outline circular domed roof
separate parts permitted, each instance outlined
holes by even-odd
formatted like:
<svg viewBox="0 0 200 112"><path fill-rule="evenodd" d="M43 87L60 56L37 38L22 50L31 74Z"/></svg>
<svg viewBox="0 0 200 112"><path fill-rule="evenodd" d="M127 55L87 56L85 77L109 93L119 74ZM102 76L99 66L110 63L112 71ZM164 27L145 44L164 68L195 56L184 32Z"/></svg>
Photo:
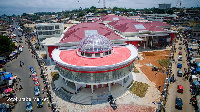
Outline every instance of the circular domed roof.
<svg viewBox="0 0 200 112"><path fill-rule="evenodd" d="M88 36L81 40L81 41L78 46L79 53L80 52L93 53L97 53L104 52L112 50L112 45L109 39L108 39L104 36L96 34L97 35L92 35Z"/></svg>

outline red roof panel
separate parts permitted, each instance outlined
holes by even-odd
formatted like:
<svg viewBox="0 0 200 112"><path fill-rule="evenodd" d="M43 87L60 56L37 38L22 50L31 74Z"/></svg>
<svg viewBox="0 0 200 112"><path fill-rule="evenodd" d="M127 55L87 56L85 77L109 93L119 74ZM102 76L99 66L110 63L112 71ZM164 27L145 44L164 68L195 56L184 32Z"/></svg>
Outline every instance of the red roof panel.
<svg viewBox="0 0 200 112"><path fill-rule="evenodd" d="M114 47L114 52L108 56L101 58L85 58L77 55L77 51L75 50L69 50L61 51L59 57L60 55L60 59L66 63L77 66L99 66L114 65L114 64L122 62L126 60L131 56L131 52L128 48L124 47Z"/></svg>
<svg viewBox="0 0 200 112"><path fill-rule="evenodd" d="M109 39L110 40L122 39L123 38L118 35L114 33L114 31L107 27L101 24L95 23L80 23L80 24L70 27L66 33L65 32L65 36L61 39L60 43L73 42L78 42L82 40L84 37L85 39L85 30L97 30L98 34L103 35Z"/></svg>

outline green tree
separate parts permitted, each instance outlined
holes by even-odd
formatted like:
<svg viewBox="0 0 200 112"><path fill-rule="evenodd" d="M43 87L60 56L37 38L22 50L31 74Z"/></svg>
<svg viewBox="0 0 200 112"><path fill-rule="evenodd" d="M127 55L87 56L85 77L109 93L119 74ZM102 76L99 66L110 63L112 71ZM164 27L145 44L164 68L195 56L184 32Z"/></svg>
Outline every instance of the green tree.
<svg viewBox="0 0 200 112"><path fill-rule="evenodd" d="M93 14L96 10L96 7L95 6L91 6L93 7L90 7L90 10Z"/></svg>
<svg viewBox="0 0 200 112"><path fill-rule="evenodd" d="M15 44L6 36L0 35L0 53L3 53L13 51L15 48Z"/></svg>
<svg viewBox="0 0 200 112"><path fill-rule="evenodd" d="M82 10L79 14L78 12L78 17L83 17L85 14Z"/></svg>

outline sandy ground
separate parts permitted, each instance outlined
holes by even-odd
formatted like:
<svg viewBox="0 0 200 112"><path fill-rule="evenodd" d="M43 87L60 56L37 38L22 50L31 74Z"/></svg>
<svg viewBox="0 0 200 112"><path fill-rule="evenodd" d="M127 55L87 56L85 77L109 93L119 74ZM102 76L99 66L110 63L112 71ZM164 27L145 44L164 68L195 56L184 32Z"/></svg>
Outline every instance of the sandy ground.
<svg viewBox="0 0 200 112"><path fill-rule="evenodd" d="M161 86L160 91L162 92L165 79L166 73L166 69L160 65L157 61L157 60L161 59L165 59L169 58L170 54L170 51L166 50L164 51L155 51L150 53L150 56L146 54L148 52L144 52L140 53L141 57L143 57L143 59L138 61L139 66L140 64L140 69L148 78L151 82L155 83L157 88L159 89L159 86ZM162 72L152 71L152 67L145 65L148 64L152 64L154 66L162 68L163 71L164 69L164 73ZM158 73L157 74L157 75L154 74Z"/></svg>

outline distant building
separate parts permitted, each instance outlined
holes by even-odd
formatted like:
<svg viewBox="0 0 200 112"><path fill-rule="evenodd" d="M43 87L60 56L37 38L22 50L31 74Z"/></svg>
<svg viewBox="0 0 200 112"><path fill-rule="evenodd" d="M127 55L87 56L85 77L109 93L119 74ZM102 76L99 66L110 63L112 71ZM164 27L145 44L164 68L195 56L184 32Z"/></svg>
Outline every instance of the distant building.
<svg viewBox="0 0 200 112"><path fill-rule="evenodd" d="M171 4L157 4L159 5L159 9L167 9L171 8Z"/></svg>
<svg viewBox="0 0 200 112"><path fill-rule="evenodd" d="M174 14L173 15L167 14L144 14L143 17L150 21L158 21L162 22L168 17L172 17L173 18L177 16Z"/></svg>
<svg viewBox="0 0 200 112"><path fill-rule="evenodd" d="M38 42L39 43L45 39L47 38L54 37L60 37L64 30L64 25L61 23L40 23L36 25L36 29Z"/></svg>

